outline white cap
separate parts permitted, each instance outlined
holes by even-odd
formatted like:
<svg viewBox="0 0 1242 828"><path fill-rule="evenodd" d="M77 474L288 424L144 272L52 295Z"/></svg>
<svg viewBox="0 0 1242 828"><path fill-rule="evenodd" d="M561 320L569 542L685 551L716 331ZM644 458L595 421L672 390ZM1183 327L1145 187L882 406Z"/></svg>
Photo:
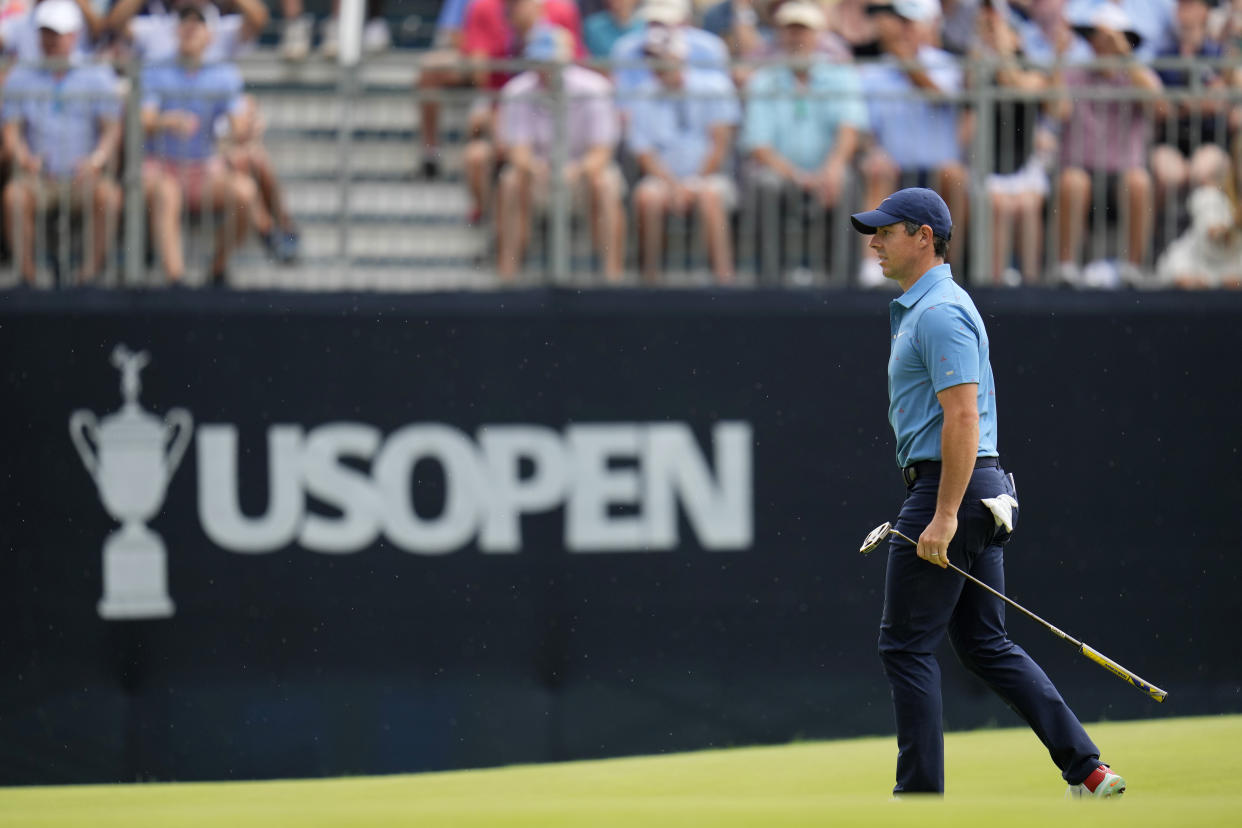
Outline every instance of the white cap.
<svg viewBox="0 0 1242 828"><path fill-rule="evenodd" d="M1136 47L1143 41L1140 33L1135 29L1129 16L1123 8L1111 2L1104 2L1095 8L1091 13L1086 23L1079 24L1072 27L1082 36L1089 39L1092 29L1107 29L1122 33L1129 41L1132 47Z"/></svg>
<svg viewBox="0 0 1242 828"><path fill-rule="evenodd" d="M638 11L639 18L647 22L673 26L681 25L689 20L691 16L690 0L646 0Z"/></svg>
<svg viewBox="0 0 1242 828"><path fill-rule="evenodd" d="M827 24L826 16L818 4L809 0L790 0L779 7L774 18L775 23L780 26L791 25L801 25L814 30L822 30L826 28Z"/></svg>
<svg viewBox="0 0 1242 828"><path fill-rule="evenodd" d="M908 20L916 22L926 22L939 18L942 14L939 0L894 0L893 6L898 15Z"/></svg>
<svg viewBox="0 0 1242 828"><path fill-rule="evenodd" d="M34 14L34 20L37 28L41 29L46 28L63 35L78 32L84 26L84 20L80 9L74 0L44 0L35 7Z"/></svg>

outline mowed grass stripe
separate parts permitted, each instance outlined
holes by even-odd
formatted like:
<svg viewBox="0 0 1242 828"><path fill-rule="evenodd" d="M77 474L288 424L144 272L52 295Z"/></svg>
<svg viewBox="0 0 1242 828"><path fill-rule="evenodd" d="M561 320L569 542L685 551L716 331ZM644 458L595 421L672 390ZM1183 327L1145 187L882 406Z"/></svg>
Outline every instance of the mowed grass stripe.
<svg viewBox="0 0 1242 828"><path fill-rule="evenodd" d="M1127 795L1115 802L1064 802L1063 786L1040 743L1022 728L948 734L946 741L948 789L946 799L894 801L890 796L896 747L892 737L709 751L683 754L400 776L264 782L77 786L0 789L0 826L115 826L121 828L303 826L641 826L744 826L860 825L977 826L1214 826L1242 824L1242 715L1096 724L1088 728L1105 756L1130 781Z"/></svg>

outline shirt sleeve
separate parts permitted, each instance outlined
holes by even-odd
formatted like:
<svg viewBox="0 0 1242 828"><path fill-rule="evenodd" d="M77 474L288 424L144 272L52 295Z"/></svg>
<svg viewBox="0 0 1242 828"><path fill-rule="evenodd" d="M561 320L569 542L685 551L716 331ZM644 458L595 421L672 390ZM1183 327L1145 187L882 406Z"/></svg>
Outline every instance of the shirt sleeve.
<svg viewBox="0 0 1242 828"><path fill-rule="evenodd" d="M952 386L980 382L980 346L978 333L970 316L960 305L947 303L930 306L920 317L917 328L918 343L933 389L937 393Z"/></svg>
<svg viewBox="0 0 1242 828"><path fill-rule="evenodd" d="M630 103L629 116L626 120L626 144L632 154L638 156L653 149L654 145L652 130L655 126L656 112L656 101L646 96L650 88L645 86L639 90L639 95L632 99Z"/></svg>
<svg viewBox="0 0 1242 828"><path fill-rule="evenodd" d="M497 136L501 144L507 147L527 145L533 143L531 104L512 84L512 80L502 91L500 104L497 117Z"/></svg>

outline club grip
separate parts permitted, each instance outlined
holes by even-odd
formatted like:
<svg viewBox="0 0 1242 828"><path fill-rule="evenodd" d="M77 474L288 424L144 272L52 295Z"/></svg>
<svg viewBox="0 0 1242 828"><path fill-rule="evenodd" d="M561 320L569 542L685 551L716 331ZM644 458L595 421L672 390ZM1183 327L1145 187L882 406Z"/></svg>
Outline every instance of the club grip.
<svg viewBox="0 0 1242 828"><path fill-rule="evenodd" d="M1158 702L1163 702L1167 696L1167 692L1151 684L1127 669L1088 645L1084 643L1081 647L1082 654L1135 687L1141 690Z"/></svg>

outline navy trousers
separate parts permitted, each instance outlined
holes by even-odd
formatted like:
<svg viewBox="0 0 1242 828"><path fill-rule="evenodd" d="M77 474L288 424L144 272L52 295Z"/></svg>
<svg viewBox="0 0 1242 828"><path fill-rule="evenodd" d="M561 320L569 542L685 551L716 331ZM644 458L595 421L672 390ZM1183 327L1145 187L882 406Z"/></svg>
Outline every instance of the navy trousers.
<svg viewBox="0 0 1242 828"><path fill-rule="evenodd" d="M998 694L1034 731L1069 784L1079 784L1099 765L1099 751L1042 669L1006 634L1004 602L955 574L918 558L914 547L894 535L889 550L879 649L894 703L899 750L895 793L944 793L944 777L941 674L935 651L947 631L960 662ZM948 549L950 561L1002 593L1005 588L1002 547L1009 535L980 500L1008 492L1014 495L1011 481L999 467L975 469L959 511L957 532ZM940 477L920 476L908 490L895 528L915 540L934 518Z"/></svg>

